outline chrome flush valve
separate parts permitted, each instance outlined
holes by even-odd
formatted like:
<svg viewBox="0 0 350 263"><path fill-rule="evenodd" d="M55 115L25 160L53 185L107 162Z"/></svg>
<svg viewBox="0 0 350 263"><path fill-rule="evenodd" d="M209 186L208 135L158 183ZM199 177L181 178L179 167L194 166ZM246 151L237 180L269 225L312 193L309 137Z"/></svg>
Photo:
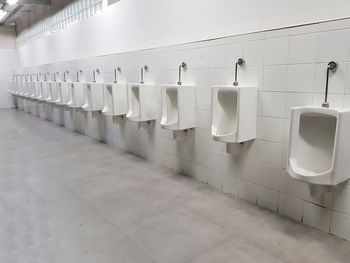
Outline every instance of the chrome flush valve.
<svg viewBox="0 0 350 263"><path fill-rule="evenodd" d="M329 108L329 102L327 101L328 97L328 89L329 79L329 75L330 71L335 72L337 70L338 66L338 64L334 61L330 61L327 66L326 83L325 96L325 100L322 104L322 107Z"/></svg>
<svg viewBox="0 0 350 263"><path fill-rule="evenodd" d="M243 67L245 63L245 60L243 58L239 58L237 62L235 64L235 79L233 85L234 86L238 86L237 74L238 66Z"/></svg>

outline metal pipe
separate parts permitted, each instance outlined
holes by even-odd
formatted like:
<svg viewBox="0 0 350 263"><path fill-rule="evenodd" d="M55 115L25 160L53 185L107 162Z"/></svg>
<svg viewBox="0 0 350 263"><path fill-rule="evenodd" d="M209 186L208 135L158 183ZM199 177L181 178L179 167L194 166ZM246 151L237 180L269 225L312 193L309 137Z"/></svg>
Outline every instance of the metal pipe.
<svg viewBox="0 0 350 263"><path fill-rule="evenodd" d="M144 71L148 72L149 68L146 64L145 67L144 65L141 69L141 79L140 83L143 84L144 84Z"/></svg>
<svg viewBox="0 0 350 263"><path fill-rule="evenodd" d="M322 107L329 108L329 104L327 100L328 100L328 93L329 77L330 71L335 72L337 70L338 66L338 64L336 62L332 61L328 63L327 68L326 81L325 96L325 100L322 104Z"/></svg>
<svg viewBox="0 0 350 263"><path fill-rule="evenodd" d="M69 74L69 71L65 71L64 73L63 71L63 81L66 82L67 81L66 74L70 75Z"/></svg>
<svg viewBox="0 0 350 263"><path fill-rule="evenodd" d="M36 76L37 74L37 81L39 81L39 76L41 76L41 73L37 73Z"/></svg>
<svg viewBox="0 0 350 263"><path fill-rule="evenodd" d="M117 72L121 73L121 68L120 67L116 67L118 68L114 69L114 83L118 83L117 80Z"/></svg>
<svg viewBox="0 0 350 263"><path fill-rule="evenodd" d="M44 80L47 81L47 76L51 74L48 72L46 74L45 72Z"/></svg>
<svg viewBox="0 0 350 263"><path fill-rule="evenodd" d="M239 58L237 62L235 64L235 79L233 84L234 86L238 86L238 83L239 85L237 78L238 78L237 74L238 76L238 66L241 66L242 67L245 63L244 59L240 58Z"/></svg>
<svg viewBox="0 0 350 263"><path fill-rule="evenodd" d="M100 70L99 69L95 69L93 72L93 82L96 83L96 73L100 74Z"/></svg>
<svg viewBox="0 0 350 263"><path fill-rule="evenodd" d="M184 62L182 62L179 67L178 76L178 80L177 84L180 85L182 85L181 76L182 69L185 70L187 70L187 64Z"/></svg>
<svg viewBox="0 0 350 263"><path fill-rule="evenodd" d="M81 70L77 71L76 75L77 73L77 82L80 82L79 73L82 74L83 72L84 71Z"/></svg>

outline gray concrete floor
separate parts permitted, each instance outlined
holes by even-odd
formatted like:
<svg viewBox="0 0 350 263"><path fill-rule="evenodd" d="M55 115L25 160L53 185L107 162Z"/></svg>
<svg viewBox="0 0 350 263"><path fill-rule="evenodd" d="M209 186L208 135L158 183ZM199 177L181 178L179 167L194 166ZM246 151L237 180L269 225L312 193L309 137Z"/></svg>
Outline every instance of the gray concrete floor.
<svg viewBox="0 0 350 263"><path fill-rule="evenodd" d="M226 195L204 184L149 163L130 154L118 150L87 137L69 131L54 124L15 110L1 110L0 115L1 124L0 133L0 263L50 263L57 262L61 263L158 262L219 262L260 262L350 262L350 247L349 243L281 217L243 201Z"/></svg>

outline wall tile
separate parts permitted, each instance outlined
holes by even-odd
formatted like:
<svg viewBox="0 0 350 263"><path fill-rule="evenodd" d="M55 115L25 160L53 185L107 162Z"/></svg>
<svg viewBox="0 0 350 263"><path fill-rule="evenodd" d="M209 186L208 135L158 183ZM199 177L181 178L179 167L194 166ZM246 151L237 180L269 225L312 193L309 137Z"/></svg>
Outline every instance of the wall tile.
<svg viewBox="0 0 350 263"><path fill-rule="evenodd" d="M304 202L303 215L303 222L308 225L312 226L325 232L329 232L330 225L331 221L331 211L327 209L313 204L308 202Z"/></svg>
<svg viewBox="0 0 350 263"><path fill-rule="evenodd" d="M287 77L287 86L286 90L290 92L312 92L313 90L314 84L315 68L314 64L300 64L296 65L290 65L288 66Z"/></svg>
<svg viewBox="0 0 350 263"><path fill-rule="evenodd" d="M266 66L264 67L263 86L263 90L266 91L285 91L287 82L287 66L285 65L276 65L272 66Z"/></svg>
<svg viewBox="0 0 350 263"><path fill-rule="evenodd" d="M331 228L330 233L339 237L349 240L350 238L350 217L347 215L341 213L335 212L332 213L332 217Z"/></svg>
<svg viewBox="0 0 350 263"><path fill-rule="evenodd" d="M282 143L283 137L283 130L284 120L280 118L262 117L261 120L261 128L259 136L261 139L269 141Z"/></svg>
<svg viewBox="0 0 350 263"><path fill-rule="evenodd" d="M253 203L255 203L257 202L258 190L258 185L251 183L247 181L241 180L238 179L238 197L249 201Z"/></svg>
<svg viewBox="0 0 350 263"><path fill-rule="evenodd" d="M304 34L306 35L301 35L293 36L289 38L289 46L288 59L288 63L292 64L301 63L311 63L315 62L315 54L317 39L317 34Z"/></svg>
<svg viewBox="0 0 350 263"><path fill-rule="evenodd" d="M262 185L270 189L275 191L279 191L280 187L280 183L283 175L283 171L279 168L262 165L260 165L259 168L259 179L258 181L259 185Z"/></svg>
<svg viewBox="0 0 350 263"><path fill-rule="evenodd" d="M265 65L285 64L287 63L288 51L288 40L287 36L282 38L278 38L270 39L266 40L265 46L265 50L264 61Z"/></svg>
<svg viewBox="0 0 350 263"><path fill-rule="evenodd" d="M303 206L303 200L287 195L281 193L279 197L279 214L300 222L301 222L302 218Z"/></svg>
<svg viewBox="0 0 350 263"><path fill-rule="evenodd" d="M285 99L286 94L281 92L264 92L263 94L262 109L262 114L263 116L276 117L284 117Z"/></svg>
<svg viewBox="0 0 350 263"><path fill-rule="evenodd" d="M279 198L279 193L276 191L271 190L267 188L259 186L258 201L257 201L259 206L263 207L270 210L274 212L277 212L278 208Z"/></svg>

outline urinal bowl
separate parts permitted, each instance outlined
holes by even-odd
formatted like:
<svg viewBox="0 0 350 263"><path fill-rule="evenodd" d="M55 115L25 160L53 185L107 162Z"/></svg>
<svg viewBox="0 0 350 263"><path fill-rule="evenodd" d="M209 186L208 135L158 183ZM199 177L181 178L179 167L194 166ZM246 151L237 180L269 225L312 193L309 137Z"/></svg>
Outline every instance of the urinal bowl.
<svg viewBox="0 0 350 263"><path fill-rule="evenodd" d="M104 107L102 111L103 114L107 116L117 116L126 115L128 110L127 105L127 84L117 83L112 83L108 84L105 84L104 88L103 101Z"/></svg>
<svg viewBox="0 0 350 263"><path fill-rule="evenodd" d="M129 104L128 112L126 116L130 121L136 121L138 122L149 121L157 119L157 91L155 85L151 84L141 84L135 83L137 84L128 84L128 106Z"/></svg>
<svg viewBox="0 0 350 263"><path fill-rule="evenodd" d="M230 143L239 143L250 140L257 138L256 137L257 107L257 88L252 86L226 86L213 86L212 91L212 123L211 132L214 140Z"/></svg>
<svg viewBox="0 0 350 263"><path fill-rule="evenodd" d="M35 99L39 101L42 100L43 97L42 92L42 84L44 83L40 82L36 82L35 85Z"/></svg>
<svg viewBox="0 0 350 263"><path fill-rule="evenodd" d="M70 83L70 85L68 85L69 95L69 100L67 104L68 107L73 108L81 108L84 104L84 85L86 85L85 83L77 82L73 82L75 83Z"/></svg>
<svg viewBox="0 0 350 263"><path fill-rule="evenodd" d="M84 105L81 107L86 111L102 111L103 109L103 84L99 83L88 83L84 85Z"/></svg>
<svg viewBox="0 0 350 263"><path fill-rule="evenodd" d="M348 138L350 131L350 109L333 109L318 107L298 107L292 109L288 158L287 168L287 172L295 179L314 184L325 185L336 185L350 178L349 172L350 167L349 163L346 159L350 152L350 144Z"/></svg>
<svg viewBox="0 0 350 263"><path fill-rule="evenodd" d="M55 102L56 105L63 106L67 105L67 102L68 104L70 98L69 95L69 88L71 84L71 82L58 82L57 91L57 99Z"/></svg>
<svg viewBox="0 0 350 263"><path fill-rule="evenodd" d="M162 117L160 123L161 127L165 129L176 130L183 130L193 128L196 126L196 99L195 86L191 85L161 85L162 93Z"/></svg>

